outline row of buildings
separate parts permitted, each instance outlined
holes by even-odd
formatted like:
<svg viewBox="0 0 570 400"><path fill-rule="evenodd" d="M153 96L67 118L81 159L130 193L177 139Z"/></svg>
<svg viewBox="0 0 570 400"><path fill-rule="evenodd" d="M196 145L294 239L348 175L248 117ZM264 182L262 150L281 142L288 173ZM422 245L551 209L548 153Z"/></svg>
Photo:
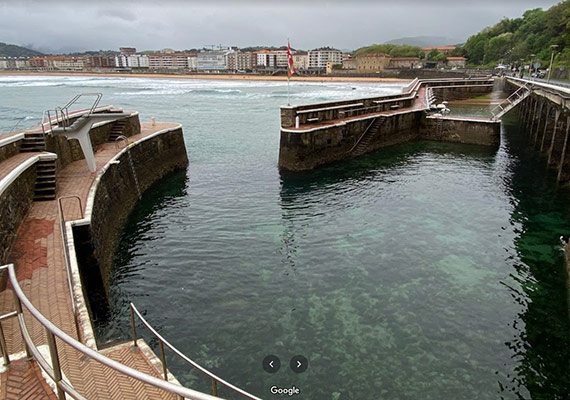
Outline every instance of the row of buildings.
<svg viewBox="0 0 570 400"><path fill-rule="evenodd" d="M116 56L93 55L83 56L46 56L27 58L0 58L0 69L28 69L50 71L129 70L144 70L210 72L233 71L248 72L256 70L272 71L286 69L288 65L287 50L263 50L252 52L244 52L237 48L214 49L195 52L177 52L171 49L165 49L157 53L147 54L137 53L136 48L122 47ZM386 54L364 54L353 57L334 48L325 47L307 51L297 51L292 54L294 66L299 71L330 71L341 69L361 73L373 73L386 69L418 68L426 66L423 61L415 57L396 58ZM447 63L459 67L465 67L465 59L461 57L447 57ZM441 47L445 55L453 47Z"/></svg>

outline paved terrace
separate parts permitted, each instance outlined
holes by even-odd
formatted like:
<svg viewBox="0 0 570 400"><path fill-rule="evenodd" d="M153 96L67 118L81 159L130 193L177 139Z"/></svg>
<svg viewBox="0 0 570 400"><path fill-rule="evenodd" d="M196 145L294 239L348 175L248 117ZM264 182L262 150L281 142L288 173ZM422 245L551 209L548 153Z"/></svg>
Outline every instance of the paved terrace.
<svg viewBox="0 0 570 400"><path fill-rule="evenodd" d="M15 264L18 280L25 294L43 315L73 338L78 339L72 308L56 201L32 202L29 213L19 229L16 240L11 252L9 261ZM175 397L156 388L134 380L88 358L57 340L63 373L76 390L88 399L166 399ZM36 363L22 359L12 362L9 370L1 375L1 389L0 394L2 399L56 399L53 390L46 384ZM104 143L95 152L97 172L91 174L84 159L70 164L58 174L58 196L79 195L84 208L91 187L100 169L119 152L113 143ZM106 356L138 370L160 378L161 374L142 353L139 347L124 344L101 351ZM24 350L23 341L15 317L2 322L10 355ZM21 153L0 163L0 179L17 165L39 153ZM47 343L46 336L41 326L30 315L26 315L26 321L35 344L39 346ZM161 130L179 125L170 123L156 123L155 127L150 124L141 124L141 133L128 139L132 142ZM15 310L12 291L9 287L0 294L0 315ZM80 219L80 211L76 201L63 200L65 220Z"/></svg>

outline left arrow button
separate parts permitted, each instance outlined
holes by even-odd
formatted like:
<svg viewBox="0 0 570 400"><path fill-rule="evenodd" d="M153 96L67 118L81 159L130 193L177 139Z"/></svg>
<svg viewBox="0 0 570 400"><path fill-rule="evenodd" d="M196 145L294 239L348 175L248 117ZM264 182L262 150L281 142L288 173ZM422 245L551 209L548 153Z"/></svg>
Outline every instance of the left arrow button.
<svg viewBox="0 0 570 400"><path fill-rule="evenodd" d="M269 373L275 373L279 370L281 365L280 361L278 357L274 355L267 355L263 360L262 365L264 370Z"/></svg>

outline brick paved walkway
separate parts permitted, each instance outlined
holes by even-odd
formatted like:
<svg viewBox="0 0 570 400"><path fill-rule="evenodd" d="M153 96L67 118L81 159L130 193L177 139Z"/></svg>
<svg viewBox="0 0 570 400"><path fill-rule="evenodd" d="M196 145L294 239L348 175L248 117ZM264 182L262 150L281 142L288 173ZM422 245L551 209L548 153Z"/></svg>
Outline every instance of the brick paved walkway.
<svg viewBox="0 0 570 400"><path fill-rule="evenodd" d="M18 280L24 292L37 309L53 323L72 337L77 338L74 315L73 315L61 236L57 212L57 201L33 202L27 217L18 230L17 238L8 261L15 264ZM91 360L69 347L58 344L63 372L78 392L90 399L157 399L170 398L166 393L117 373ZM89 191L97 173L90 173L84 159L70 164L58 174L58 196L80 195L84 208ZM160 372L153 367L136 347L122 346L105 350L107 356L144 372L160 377ZM28 363L25 368L14 363L15 370L7 373L7 379L2 378L2 393L16 393L17 382L26 382L26 389L36 374L29 372L38 367ZM2 322L10 355L22 351L23 343L15 317ZM118 152L113 143L106 143L98 147L96 154L97 172ZM25 315L29 331L36 345L46 344L44 329L29 315ZM0 163L0 178L6 175L16 165L35 154L26 153L17 155ZM141 134L128 138L132 142L160 130L177 125L168 123L157 123L155 127L141 123ZM0 313L3 314L14 310L12 291L8 288L0 293ZM64 199L63 206L66 221L80 218L80 211L76 201ZM26 372L26 380L8 378L17 376L18 367ZM8 399L21 397L4 397Z"/></svg>
<svg viewBox="0 0 570 400"><path fill-rule="evenodd" d="M3 373L1 377L2 385L0 392L0 398L4 400L18 399L19 400L57 400L57 397L51 388L43 378L39 366L33 361L28 362L24 359L20 359L12 362L9 370Z"/></svg>

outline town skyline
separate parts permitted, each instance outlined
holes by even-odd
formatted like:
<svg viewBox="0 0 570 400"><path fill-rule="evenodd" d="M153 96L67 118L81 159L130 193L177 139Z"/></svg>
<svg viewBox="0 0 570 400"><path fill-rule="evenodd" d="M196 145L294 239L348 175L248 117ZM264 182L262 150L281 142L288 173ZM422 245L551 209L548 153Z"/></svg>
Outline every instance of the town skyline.
<svg viewBox="0 0 570 400"><path fill-rule="evenodd" d="M0 0L0 36L4 42L31 48L46 53L57 54L132 46L144 50L156 50L170 48L178 50L203 48L214 45L246 47L257 45L278 47L285 45L289 37L292 47L306 50L327 46L345 50L352 50L374 43L385 43L397 38L420 36L437 36L450 38L450 44L460 43L504 17L512 18L521 16L528 8L547 8L559 2L550 0L492 2L488 0L479 1L475 4L435 2L428 3L415 0L397 2L359 0L348 4L337 1L317 1L306 4L299 1L279 2L244 1L232 2L227 1L195 2L166 1L159 6L147 1L137 2L128 0L119 6L109 1L78 5L71 1L40 1L32 0L15 4Z"/></svg>

